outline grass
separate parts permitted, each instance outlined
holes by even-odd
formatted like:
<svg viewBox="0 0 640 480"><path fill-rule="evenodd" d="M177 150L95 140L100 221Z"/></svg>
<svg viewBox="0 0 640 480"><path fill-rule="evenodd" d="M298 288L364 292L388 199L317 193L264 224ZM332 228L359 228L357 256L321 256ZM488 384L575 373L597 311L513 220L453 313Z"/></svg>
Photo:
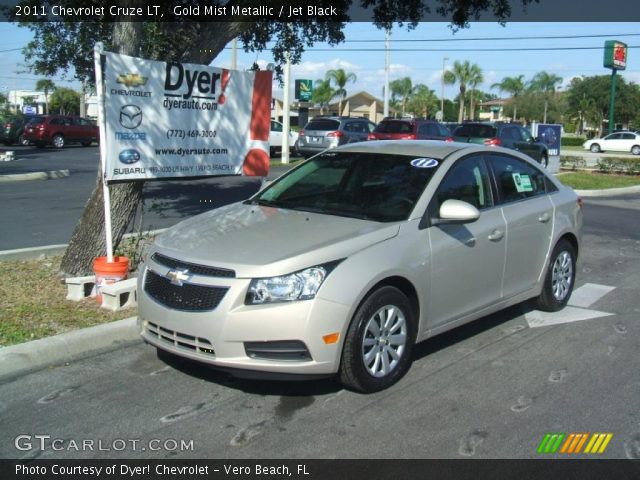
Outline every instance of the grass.
<svg viewBox="0 0 640 480"><path fill-rule="evenodd" d="M606 174L595 172L571 172L559 175L558 178L561 182L575 189L585 190L617 188L624 187L635 186L640 185L640 176L635 175Z"/></svg>
<svg viewBox="0 0 640 480"><path fill-rule="evenodd" d="M79 302L66 300L66 285L61 282L57 274L60 261L60 257L41 260L15 261L0 261L0 346L6 346L82 328L135 316L135 308L117 312L110 312L101 308L94 299L89 298Z"/></svg>

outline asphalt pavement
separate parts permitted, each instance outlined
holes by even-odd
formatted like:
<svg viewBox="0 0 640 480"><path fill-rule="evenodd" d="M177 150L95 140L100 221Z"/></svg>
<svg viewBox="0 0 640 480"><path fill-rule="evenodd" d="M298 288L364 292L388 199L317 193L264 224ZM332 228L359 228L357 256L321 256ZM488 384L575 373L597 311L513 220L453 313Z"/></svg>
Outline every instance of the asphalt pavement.
<svg viewBox="0 0 640 480"><path fill-rule="evenodd" d="M604 454L578 455L572 458L640 459L640 377L637 367L637 353L640 349L640 301L637 292L640 276L639 194L618 198L589 199L585 207L585 229L573 305L553 317L542 317L524 303L422 343L415 352L413 368L395 387L373 395L363 395L344 390L331 380L295 383L237 380L199 365L165 356L159 359L151 346L135 344L81 360L62 363L0 384L3 441L0 445L1 458L313 458L541 458L535 450L548 432L610 432L613 436ZM44 449L16 445L18 435L49 435ZM86 440L102 443L104 450L67 448ZM165 447L155 451L148 448L155 439ZM61 451L50 447L53 439L60 439ZM136 440L120 451L121 439Z"/></svg>

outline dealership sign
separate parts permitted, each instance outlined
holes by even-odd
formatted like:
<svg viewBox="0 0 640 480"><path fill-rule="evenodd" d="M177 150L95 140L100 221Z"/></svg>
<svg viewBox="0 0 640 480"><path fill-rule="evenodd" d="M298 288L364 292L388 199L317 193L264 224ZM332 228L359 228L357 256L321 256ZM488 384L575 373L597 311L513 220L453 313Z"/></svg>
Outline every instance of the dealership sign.
<svg viewBox="0 0 640 480"><path fill-rule="evenodd" d="M269 136L272 75L270 71L246 72L226 70L203 65L154 61L103 52L103 81L104 103L105 179L109 181L239 174L266 176L269 168Z"/></svg>

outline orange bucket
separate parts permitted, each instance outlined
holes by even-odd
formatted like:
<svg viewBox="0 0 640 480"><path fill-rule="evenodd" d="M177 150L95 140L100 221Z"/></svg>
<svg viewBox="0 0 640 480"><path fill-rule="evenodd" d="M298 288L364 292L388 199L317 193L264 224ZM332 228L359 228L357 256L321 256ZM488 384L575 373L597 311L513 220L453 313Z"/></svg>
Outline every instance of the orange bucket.
<svg viewBox="0 0 640 480"><path fill-rule="evenodd" d="M128 257L120 256L113 256L113 262L109 263L106 257L97 257L94 261L93 267L95 275L96 293L96 301L101 304L102 302L101 288L107 285L113 284L127 278L129 267L129 261Z"/></svg>

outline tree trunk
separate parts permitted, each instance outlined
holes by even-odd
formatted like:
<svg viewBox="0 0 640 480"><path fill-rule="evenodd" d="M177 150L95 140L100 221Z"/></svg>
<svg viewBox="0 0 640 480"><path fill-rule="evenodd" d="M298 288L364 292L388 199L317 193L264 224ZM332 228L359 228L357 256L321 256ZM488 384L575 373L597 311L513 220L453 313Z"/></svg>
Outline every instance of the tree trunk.
<svg viewBox="0 0 640 480"><path fill-rule="evenodd" d="M61 263L61 274L67 276L79 276L92 274L93 258L106 255L106 237L104 227L104 202L102 184L102 170L99 169L96 185L75 228ZM198 32L196 44L179 59L164 59L207 64L234 38L252 25L248 23L208 23ZM115 250L133 219L142 198L143 180L110 185L111 209L113 240L113 246ZM114 28L112 51L125 55L138 56L143 39L142 22L116 22ZM127 6L144 6L145 3L140 0L131 0Z"/></svg>
<svg viewBox="0 0 640 480"><path fill-rule="evenodd" d="M463 119L464 111L464 95L465 91L461 88L460 90L459 101L459 108L458 123L462 123Z"/></svg>

